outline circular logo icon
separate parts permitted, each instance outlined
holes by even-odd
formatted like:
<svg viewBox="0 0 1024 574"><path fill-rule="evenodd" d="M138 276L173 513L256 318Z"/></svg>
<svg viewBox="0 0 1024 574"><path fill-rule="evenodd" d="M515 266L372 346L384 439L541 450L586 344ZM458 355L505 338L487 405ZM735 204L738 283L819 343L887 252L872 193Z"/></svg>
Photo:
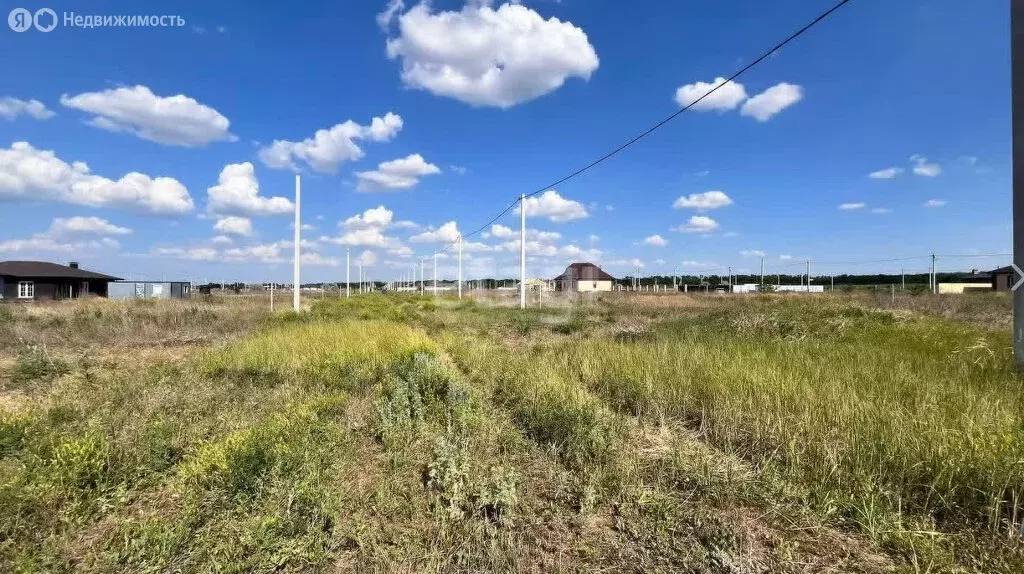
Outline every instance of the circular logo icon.
<svg viewBox="0 0 1024 574"><path fill-rule="evenodd" d="M30 28L33 22L32 12L24 8L15 8L9 13L8 22L10 28L16 32L25 32Z"/></svg>
<svg viewBox="0 0 1024 574"><path fill-rule="evenodd" d="M53 30L57 25L57 16L54 10L49 8L41 8L35 12L33 19L35 28L41 32L48 32Z"/></svg>

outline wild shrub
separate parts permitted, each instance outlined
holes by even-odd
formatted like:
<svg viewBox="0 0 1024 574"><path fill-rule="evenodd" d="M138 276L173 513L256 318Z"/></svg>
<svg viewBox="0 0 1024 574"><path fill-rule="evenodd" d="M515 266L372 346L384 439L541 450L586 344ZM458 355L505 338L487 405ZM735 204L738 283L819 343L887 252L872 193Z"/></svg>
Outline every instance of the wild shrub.
<svg viewBox="0 0 1024 574"><path fill-rule="evenodd" d="M12 381L16 383L24 383L37 380L49 380L60 375L68 373L70 369L66 362L51 355L43 345L31 344L25 344L19 349L16 359L16 363L11 375Z"/></svg>

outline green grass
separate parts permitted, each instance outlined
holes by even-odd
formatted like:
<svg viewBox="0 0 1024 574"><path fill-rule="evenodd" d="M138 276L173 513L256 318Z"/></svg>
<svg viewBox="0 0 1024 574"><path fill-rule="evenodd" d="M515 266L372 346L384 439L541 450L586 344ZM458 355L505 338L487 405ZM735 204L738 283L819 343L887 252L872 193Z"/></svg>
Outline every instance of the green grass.
<svg viewBox="0 0 1024 574"><path fill-rule="evenodd" d="M164 324L172 340L209 322L202 308L100 307L73 312L5 313L2 328L29 336L6 364L9 393L0 400L0 570L16 572L228 571L705 571L1020 572L1024 555L1019 533L1024 516L1024 387L1011 366L1009 334L934 313L880 309L860 299L783 297L619 298L526 312L477 303L377 294L317 301L309 312L236 323L256 331L180 355L94 357L73 331L62 349L53 332L80 323ZM59 359L70 348L78 360Z"/></svg>

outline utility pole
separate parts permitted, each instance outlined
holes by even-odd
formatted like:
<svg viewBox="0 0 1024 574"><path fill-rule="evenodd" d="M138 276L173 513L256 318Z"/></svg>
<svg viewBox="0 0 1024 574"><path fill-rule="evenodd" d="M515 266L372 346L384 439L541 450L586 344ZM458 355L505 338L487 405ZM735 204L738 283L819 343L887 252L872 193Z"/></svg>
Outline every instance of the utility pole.
<svg viewBox="0 0 1024 574"><path fill-rule="evenodd" d="M436 297L437 295L437 253L433 253L433 296Z"/></svg>
<svg viewBox="0 0 1024 574"><path fill-rule="evenodd" d="M294 213L295 217L294 242L294 269L293 274L294 278L293 299L293 310L297 312L300 310L300 232L301 228L300 207L300 194L301 190L300 181L300 175L296 173L295 180L295 206Z"/></svg>
<svg viewBox="0 0 1024 574"><path fill-rule="evenodd" d="M760 283L759 288L760 286L761 291L764 291L764 258L762 255L760 262Z"/></svg>
<svg viewBox="0 0 1024 574"><path fill-rule="evenodd" d="M931 277L931 290L934 295L938 290L937 286L936 265L936 257L934 253L932 253L931 258L931 269L930 273Z"/></svg>
<svg viewBox="0 0 1024 574"><path fill-rule="evenodd" d="M359 287L358 291L362 294L363 288L363 278L362 261L357 261L358 269Z"/></svg>
<svg viewBox="0 0 1024 574"><path fill-rule="evenodd" d="M350 251L347 247L346 252L346 280L345 297L348 298L350 297Z"/></svg>
<svg viewBox="0 0 1024 574"><path fill-rule="evenodd" d="M420 291L421 295L425 293L425 259L421 257L420 266Z"/></svg>
<svg viewBox="0 0 1024 574"><path fill-rule="evenodd" d="M810 263L807 259L806 264L807 281L806 288L806 292L810 294L810 283L811 279L810 274Z"/></svg>
<svg viewBox="0 0 1024 574"><path fill-rule="evenodd" d="M520 210L521 212L521 233L520 266L520 309L524 310L526 306L526 216L525 194L521 194Z"/></svg>
<svg viewBox="0 0 1024 574"><path fill-rule="evenodd" d="M728 269L728 279L729 293L733 292L732 273L731 266L729 266Z"/></svg>
<svg viewBox="0 0 1024 574"><path fill-rule="evenodd" d="M1018 272L1013 276L1018 282L1021 278L1019 270L1024 268L1024 156L1020 155L1024 152L1024 8L1019 1L1012 1L1011 6L1011 31L1012 109L1013 205L1013 264ZM1024 367L1024 290L1016 288L1016 284L1012 287L1013 301L1013 343L1014 359L1019 369ZM1024 523L1020 532L1024 537Z"/></svg>
<svg viewBox="0 0 1024 574"><path fill-rule="evenodd" d="M903 267L901 267L901 291L906 289L905 288L905 271Z"/></svg>
<svg viewBox="0 0 1024 574"><path fill-rule="evenodd" d="M461 233L458 237L458 268L457 285L458 299L461 300L462 298L463 275L462 268L462 238Z"/></svg>
<svg viewBox="0 0 1024 574"><path fill-rule="evenodd" d="M830 292L834 292L834 273L835 272L831 273L830 282Z"/></svg>
<svg viewBox="0 0 1024 574"><path fill-rule="evenodd" d="M274 286L275 286L273 282L271 282L270 285L270 308L272 314L274 311Z"/></svg>

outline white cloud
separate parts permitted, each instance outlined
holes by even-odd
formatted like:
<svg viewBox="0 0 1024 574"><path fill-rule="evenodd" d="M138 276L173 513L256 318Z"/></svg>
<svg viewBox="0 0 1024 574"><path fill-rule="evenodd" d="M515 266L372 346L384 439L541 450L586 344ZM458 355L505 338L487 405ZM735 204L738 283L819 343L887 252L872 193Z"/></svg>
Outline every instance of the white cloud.
<svg viewBox="0 0 1024 574"><path fill-rule="evenodd" d="M335 173L343 162L361 159L365 154L355 141L366 139L377 142L389 141L403 128L403 120L399 115L389 112L383 117L374 117L369 126L362 126L351 120L336 125L328 129L318 130L313 137L297 142L275 139L271 145L260 150L259 157L262 162L269 167L277 169L290 169L298 171L297 161L303 161L316 171L327 173Z"/></svg>
<svg viewBox="0 0 1024 574"><path fill-rule="evenodd" d="M369 250L365 250L355 259L354 264L360 264L364 267L372 267L376 265L378 260L377 254L374 252Z"/></svg>
<svg viewBox="0 0 1024 574"><path fill-rule="evenodd" d="M765 257L766 254L765 251L757 249L750 249L746 250L741 250L740 255L744 257Z"/></svg>
<svg viewBox="0 0 1024 574"><path fill-rule="evenodd" d="M779 255L779 259L786 261L791 260L794 258L792 256L787 254L782 254L784 255Z"/></svg>
<svg viewBox="0 0 1024 574"><path fill-rule="evenodd" d="M336 238L322 237L319 239L324 242L333 243L341 245L386 248L397 248L402 244L399 240L393 237L386 236L382 233L380 228L364 228L351 230Z"/></svg>
<svg viewBox="0 0 1024 574"><path fill-rule="evenodd" d="M660 265L664 265L667 263L666 260L662 259L659 258L654 261L655 264Z"/></svg>
<svg viewBox="0 0 1024 574"><path fill-rule="evenodd" d="M899 167L890 167L888 168L872 172L868 175L869 178L874 179L891 179L904 172L905 170Z"/></svg>
<svg viewBox="0 0 1024 574"><path fill-rule="evenodd" d="M356 188L356 192L388 191L409 189L415 186L421 177L428 175L437 174L441 171L436 165L426 162L420 154L411 154L406 157L380 163L377 170L371 171L357 172L358 183Z"/></svg>
<svg viewBox="0 0 1024 574"><path fill-rule="evenodd" d="M218 259L218 253L216 249L212 248L192 248L170 247L158 247L151 250L151 254L161 257L167 257L200 261L213 261Z"/></svg>
<svg viewBox="0 0 1024 574"><path fill-rule="evenodd" d="M588 236L588 240L591 244L596 243L600 241L600 237L596 234L592 234Z"/></svg>
<svg viewBox="0 0 1024 574"><path fill-rule="evenodd" d="M95 114L88 124L110 131L131 133L141 138L163 144L189 147L204 146L212 142L238 140L229 130L229 120L216 110L184 95L165 97L156 96L147 86L138 85L133 87L123 87L98 92L84 93L74 96L62 95L60 101L62 105Z"/></svg>
<svg viewBox="0 0 1024 574"><path fill-rule="evenodd" d="M254 167L250 162L237 164L229 164L224 167L219 176L217 185L210 187L207 191L208 197L207 208L209 212L224 215L261 216L291 214L294 210L293 202L284 197L260 197L259 192L259 185L254 173Z"/></svg>
<svg viewBox="0 0 1024 574"><path fill-rule="evenodd" d="M231 238L225 235L216 235L211 239L212 243L217 244L230 244L234 241Z"/></svg>
<svg viewBox="0 0 1024 574"><path fill-rule="evenodd" d="M401 0L389 0L388 4L383 12L377 14L376 19L378 25L382 30L386 31L394 17L404 9L404 2Z"/></svg>
<svg viewBox="0 0 1024 574"><path fill-rule="evenodd" d="M458 175L465 175L468 171L466 167L455 165L454 164L449 166L450 170Z"/></svg>
<svg viewBox="0 0 1024 574"><path fill-rule="evenodd" d="M693 111L718 111L722 112L734 109L748 97L743 85L737 82L729 82L692 106ZM680 107L684 107L695 101L718 85L726 81L724 77L717 77L711 82L697 82L679 87L675 94L675 101Z"/></svg>
<svg viewBox="0 0 1024 574"><path fill-rule="evenodd" d="M664 247L668 245L668 241L660 236L656 234L648 237L644 239L644 244L659 247Z"/></svg>
<svg viewBox="0 0 1024 574"><path fill-rule="evenodd" d="M529 197L525 199L526 213L527 217L546 217L553 222L565 222L585 218L589 216L587 209L580 202L564 198L555 190L547 190L538 197ZM515 213L520 214L520 207L516 207Z"/></svg>
<svg viewBox="0 0 1024 574"><path fill-rule="evenodd" d="M772 117L786 108L800 101L804 95L801 86L782 82L747 100L741 108L740 113L745 116L749 116L763 122L768 120Z"/></svg>
<svg viewBox="0 0 1024 574"><path fill-rule="evenodd" d="M872 208L870 211L875 214L887 214L891 213L892 209L883 207L878 207L876 208Z"/></svg>
<svg viewBox="0 0 1024 574"><path fill-rule="evenodd" d="M194 208L192 199L185 187L175 179L166 177L153 178L142 173L132 172L115 181L91 173L87 164L83 162L66 163L57 157L53 151L36 150L28 142L14 142L9 149L0 149L0 199L15 199L27 201L53 201L93 207L123 208L163 215L185 214Z"/></svg>
<svg viewBox="0 0 1024 574"><path fill-rule="evenodd" d="M245 236L252 236L252 224L250 219L244 217L232 216L222 218L218 219L214 226L214 230L223 234Z"/></svg>
<svg viewBox="0 0 1024 574"><path fill-rule="evenodd" d="M941 174L942 169L940 165L932 162L928 162L927 157L916 154L910 157L910 161L913 165L913 174L926 177L935 177Z"/></svg>
<svg viewBox="0 0 1024 574"><path fill-rule="evenodd" d="M52 221L47 234L54 237L64 237L80 235L96 235L103 236L132 234L132 229L115 225L104 219L97 217L89 217L75 216L68 218L56 218Z"/></svg>
<svg viewBox="0 0 1024 574"><path fill-rule="evenodd" d="M313 252L302 252L300 256L300 260L303 265L318 266L326 266L335 267L340 265L340 259L333 257L329 257Z"/></svg>
<svg viewBox="0 0 1024 574"><path fill-rule="evenodd" d="M844 203L839 205L838 209L847 211L863 209L866 205L865 203L861 202L852 202L850 203Z"/></svg>
<svg viewBox="0 0 1024 574"><path fill-rule="evenodd" d="M459 234L455 221L448 221L437 229L424 232L410 237L409 241L413 243L452 243L458 240Z"/></svg>
<svg viewBox="0 0 1024 574"><path fill-rule="evenodd" d="M561 234L557 232L539 230L532 228L527 228L526 233L528 241L535 241L543 243L557 242L561 238ZM500 224L492 224L489 236L501 239L518 238L521 232Z"/></svg>
<svg viewBox="0 0 1024 574"><path fill-rule="evenodd" d="M934 208L943 207L948 203L944 200L938 199L931 199L927 201L922 205L928 208Z"/></svg>
<svg viewBox="0 0 1024 574"><path fill-rule="evenodd" d="M673 207L677 209L684 208L691 208L699 211L703 211L721 208L733 204L733 200L721 191L713 190L708 192L690 194L687 196L681 196L673 203Z"/></svg>
<svg viewBox="0 0 1024 574"><path fill-rule="evenodd" d="M477 106L510 107L555 91L571 76L587 80L600 64L596 52L582 29L553 17L546 20L533 10L517 3L506 3L495 9L486 2L469 2L461 10L432 13L430 3L422 2L398 17L398 36L388 39L386 49L389 58L402 60L402 81L408 86Z"/></svg>
<svg viewBox="0 0 1024 574"><path fill-rule="evenodd" d="M78 254L84 251L111 250L119 248L119 244L116 240L106 237L100 239L75 241L69 242L59 240L44 234L38 234L26 239L17 239L0 241L0 253L8 253L61 252Z"/></svg>
<svg viewBox="0 0 1024 574"><path fill-rule="evenodd" d="M379 229L388 227L392 223L393 217L393 212L382 205L375 208L368 209L361 214L350 217L344 221L342 225L348 229Z"/></svg>
<svg viewBox="0 0 1024 574"><path fill-rule="evenodd" d="M707 233L713 231L719 227L719 223L707 216L691 216L687 223L674 228L675 231L686 233Z"/></svg>
<svg viewBox="0 0 1024 574"><path fill-rule="evenodd" d="M408 258L412 256L414 252L411 248L405 245L399 245L398 246L387 250L390 255L402 258Z"/></svg>
<svg viewBox="0 0 1024 574"><path fill-rule="evenodd" d="M38 120L46 120L53 117L55 113L47 109L43 103L37 100L22 100L11 97L0 98L0 117L12 121L22 115L26 115Z"/></svg>

